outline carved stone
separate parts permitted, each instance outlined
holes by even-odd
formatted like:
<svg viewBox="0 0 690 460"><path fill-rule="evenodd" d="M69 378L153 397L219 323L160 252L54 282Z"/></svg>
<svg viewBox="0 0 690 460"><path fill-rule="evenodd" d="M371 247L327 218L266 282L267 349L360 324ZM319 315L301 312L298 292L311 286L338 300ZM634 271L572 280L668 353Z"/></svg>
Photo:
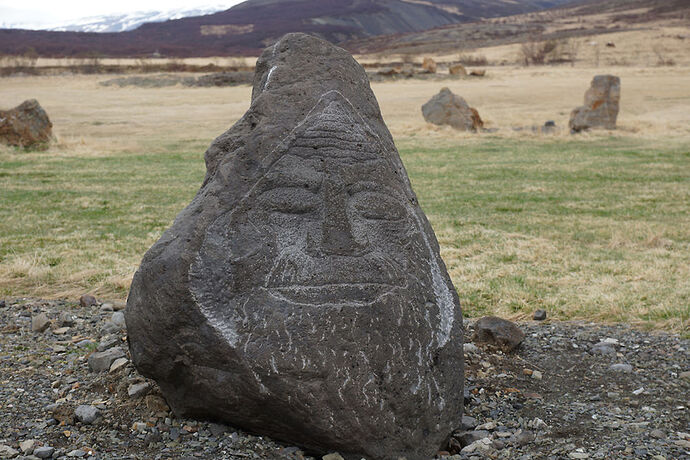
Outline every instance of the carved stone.
<svg viewBox="0 0 690 460"><path fill-rule="evenodd" d="M143 374L156 380L175 413L189 417L208 418L303 446L318 453L337 450L347 459L429 459L461 421L463 397L462 326L458 299L439 254L436 238L416 198L363 70L345 50L304 34L289 34L267 49L258 61L250 109L232 128L215 140L206 153L207 175L196 197L145 256L133 280L126 315L132 361Z"/></svg>

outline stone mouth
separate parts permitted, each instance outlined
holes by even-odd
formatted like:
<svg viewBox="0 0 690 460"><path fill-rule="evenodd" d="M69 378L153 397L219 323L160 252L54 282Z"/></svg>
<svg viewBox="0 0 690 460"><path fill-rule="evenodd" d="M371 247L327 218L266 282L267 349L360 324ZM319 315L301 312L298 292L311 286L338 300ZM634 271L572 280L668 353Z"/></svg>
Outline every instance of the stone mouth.
<svg viewBox="0 0 690 460"><path fill-rule="evenodd" d="M333 283L315 286L293 285L267 288L268 292L275 297L293 304L320 305L370 304L382 296L401 286L382 283Z"/></svg>

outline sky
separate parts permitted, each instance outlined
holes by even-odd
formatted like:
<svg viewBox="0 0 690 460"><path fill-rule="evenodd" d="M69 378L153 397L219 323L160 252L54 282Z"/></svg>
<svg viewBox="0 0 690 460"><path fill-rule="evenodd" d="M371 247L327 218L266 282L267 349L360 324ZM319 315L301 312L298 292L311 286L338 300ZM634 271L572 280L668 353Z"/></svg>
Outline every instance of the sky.
<svg viewBox="0 0 690 460"><path fill-rule="evenodd" d="M67 0L56 1L52 0L0 0L0 24L24 24L33 26L33 28L46 27L56 24L61 24L87 17L107 14L128 13L143 11L165 11L175 9L190 9L212 5L227 5L226 9L244 0L128 0L106 1L93 0L89 1Z"/></svg>

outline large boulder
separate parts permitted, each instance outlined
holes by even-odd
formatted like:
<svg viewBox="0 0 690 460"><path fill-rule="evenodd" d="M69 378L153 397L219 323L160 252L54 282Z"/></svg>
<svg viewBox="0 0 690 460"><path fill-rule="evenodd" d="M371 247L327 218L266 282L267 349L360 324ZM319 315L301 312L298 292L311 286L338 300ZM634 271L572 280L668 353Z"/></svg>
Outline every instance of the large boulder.
<svg viewBox="0 0 690 460"><path fill-rule="evenodd" d="M131 356L141 373L156 380L173 410L179 415L216 420L302 446L314 452L338 451L347 459L429 459L461 421L463 400L462 319L457 296L439 254L438 242L416 198L364 71L346 51L306 34L289 34L265 51L258 60L250 108L236 124L214 141L206 153L207 174L198 194L145 256L133 280L126 311Z"/></svg>
<svg viewBox="0 0 690 460"><path fill-rule="evenodd" d="M463 98L453 93L447 88L443 88L438 94L434 96L426 103L422 107L422 113L426 121L438 125L449 125L456 129L466 131L477 131L483 127L483 123L476 109L470 107Z"/></svg>
<svg viewBox="0 0 690 460"><path fill-rule="evenodd" d="M619 110L620 94L620 78L612 75L596 75L591 82L591 87L585 92L584 105L576 108L571 112L569 126L572 132L578 132L592 128L615 129Z"/></svg>
<svg viewBox="0 0 690 460"><path fill-rule="evenodd" d="M13 146L26 147L44 146L52 139L52 125L45 111L35 99L31 99L25 101L15 108L5 111L0 110L0 142Z"/></svg>

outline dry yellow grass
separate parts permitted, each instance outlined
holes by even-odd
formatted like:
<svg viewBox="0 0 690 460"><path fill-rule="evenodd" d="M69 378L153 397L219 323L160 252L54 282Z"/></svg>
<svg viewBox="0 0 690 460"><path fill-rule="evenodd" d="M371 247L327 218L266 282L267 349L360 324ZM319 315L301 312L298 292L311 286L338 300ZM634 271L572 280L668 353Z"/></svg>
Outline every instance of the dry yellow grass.
<svg viewBox="0 0 690 460"><path fill-rule="evenodd" d="M546 307L554 317L578 317L648 323L674 330L687 330L690 288L689 209L687 205L689 166L685 159L690 148L690 68L680 65L661 69L637 67L491 67L486 78L437 82L416 80L373 84L385 119L398 144L441 243L442 253L469 313L489 311L522 318L534 307ZM52 195L65 192L67 202L38 204L35 209L23 209L16 203L2 202L13 213L0 224L5 256L0 262L0 294L74 298L89 289L102 296L123 297L141 256L195 191L203 174L202 153L211 140L231 126L248 108L251 88L104 88L97 83L113 76L69 76L61 77L15 77L0 79L0 99L4 109L36 97L51 116L58 143L48 151L24 153L0 146L0 164L27 163L15 170L32 179L22 183L0 170L0 181L23 193ZM553 136L542 136L529 130L514 131L512 127L529 127L550 120L565 128L570 110L580 104L593 75L614 72L622 79L622 101L617 132L600 131L573 137L565 129ZM496 132L474 135L428 125L421 116L420 106L444 85L466 98ZM587 171L606 175L596 192L607 192L608 180L616 191L604 201L587 190L588 184L573 182L579 198L559 203L560 216L543 215L528 202L563 193L563 185L548 178L551 173L570 180ZM489 186L501 202L527 196L528 205L497 205L492 197L454 195L457 191L476 190ZM624 222L615 217L621 196L644 211L644 218ZM616 161L629 161L628 151L645 158L643 165L656 173L652 181L631 162L617 170ZM630 187L615 183L615 175L639 173L644 184ZM585 208L606 206L615 216L580 214ZM487 210L469 218L467 204L476 198ZM605 150L614 160L587 153L588 145ZM89 219L70 221L69 213L96 213ZM563 148L568 161L558 160ZM679 180L663 182L666 174ZM655 216L653 206L664 212Z"/></svg>
<svg viewBox="0 0 690 460"><path fill-rule="evenodd" d="M467 99L471 106L476 107L489 128L499 129L492 135L509 136L533 135L513 131L513 127L541 125L547 120L554 120L558 126L565 127L571 110L582 103L584 94L593 76L600 73L612 73L621 77L622 85L621 111L618 118L619 134L646 137L667 136L684 138L690 136L690 67L678 66L662 68L626 67L589 68L581 67L532 67L503 66L489 69L487 77L442 81L406 80L393 83L374 83L373 87L388 125L395 137L420 136L451 140L476 137L451 130L427 125L421 116L420 106L444 86ZM80 75L56 77L11 77L0 80L0 99L6 109L28 98L36 98L49 113L55 126L54 130L60 142L98 155L101 148L121 150L139 145L144 139L210 139L227 129L248 107L251 89L247 86L231 88L104 88L97 83L113 76ZM609 135L600 132L590 136Z"/></svg>

